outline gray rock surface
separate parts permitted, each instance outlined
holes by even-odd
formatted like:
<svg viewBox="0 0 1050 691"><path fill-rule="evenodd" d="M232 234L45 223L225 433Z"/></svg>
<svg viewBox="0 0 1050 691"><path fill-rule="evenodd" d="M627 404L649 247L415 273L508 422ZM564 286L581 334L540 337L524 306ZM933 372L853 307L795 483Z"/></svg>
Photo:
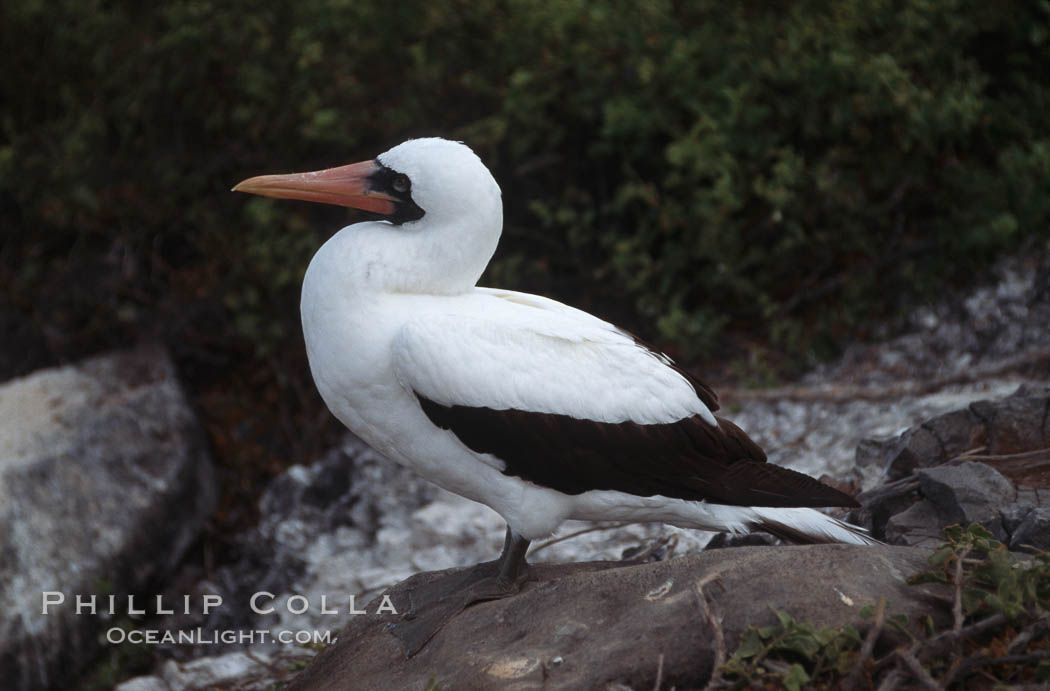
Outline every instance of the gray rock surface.
<svg viewBox="0 0 1050 691"><path fill-rule="evenodd" d="M891 543L931 547L943 541L943 528L953 524L968 525L975 522L980 523L994 533L1000 540L1008 541L1001 514L1004 509L1013 505L1018 495L1014 485L994 468L979 462L968 462L955 465L945 465L917 470L919 501L888 519L884 538Z"/></svg>
<svg viewBox="0 0 1050 691"><path fill-rule="evenodd" d="M876 537L898 544L931 546L939 542L945 525L979 522L994 533L997 539L1016 549L1025 546L1040 548L1050 545L1050 531L1044 530L1050 497L1050 430L1048 416L1050 409L1050 386L1026 385L1010 396L997 401L983 400L912 427L895 439L881 444L874 442L862 445L857 454L868 453L866 462L877 468L881 464L890 478L908 469L910 475L859 496L863 508L852 515L853 520L870 529Z"/></svg>
<svg viewBox="0 0 1050 691"><path fill-rule="evenodd" d="M1023 520L1011 530L1009 547L1012 549L1033 548L1037 550L1050 551L1050 507L1032 508L1025 512Z"/></svg>
<svg viewBox="0 0 1050 691"><path fill-rule="evenodd" d="M890 544L905 544L915 546L933 547L943 540L942 535L943 526L950 523L945 523L934 504L927 501L920 501L905 510L889 518L880 537Z"/></svg>
<svg viewBox="0 0 1050 691"><path fill-rule="evenodd" d="M926 566L927 552L911 548L824 545L803 547L744 547L715 550L680 559L633 566L587 563L533 566L533 577L518 596L475 605L447 623L421 652L407 661L396 639L383 628L395 615L363 615L355 618L289 687L296 690L421 689L433 680L442 689L558 689L653 688L660 667L663 688L699 688L711 675L716 649L714 630L702 611L696 585L700 584L713 610L724 615L723 634L727 646L734 647L745 627L775 623L773 608L785 610L797 619L825 627L860 623L859 609L885 595L895 610L914 616L926 613L933 588L905 585L906 577ZM399 611L407 609L408 590L434 575L422 574L387 591Z"/></svg>
<svg viewBox="0 0 1050 691"><path fill-rule="evenodd" d="M981 399L964 408L944 413L906 430L897 437L886 440L864 439L857 448L856 463L858 472L881 477L891 481L906 477L918 468L941 464L959 456L976 451L988 455L1006 455L1050 447L1050 427L1047 420L1050 407L1050 386L1040 385L1021 385L1012 395L1000 400Z"/></svg>
<svg viewBox="0 0 1050 691"><path fill-rule="evenodd" d="M104 615L75 614L75 597L97 595L100 610L111 593L122 599L169 574L195 539L216 501L213 469L203 434L178 384L168 354L159 347L145 347L41 372L9 382L0 387L0 558L0 673L5 688L40 689L59 685L100 648L98 629L106 624ZM60 591L66 601L42 615L42 591Z"/></svg>
<svg viewBox="0 0 1050 691"><path fill-rule="evenodd" d="M1012 504L1016 498L1017 493L1012 483L992 467L979 462L970 462L951 466L942 466L921 470L917 473L920 483L920 493L934 505L945 521L962 524L981 522L991 529L999 528L1001 521L999 513L1000 507Z"/></svg>
<svg viewBox="0 0 1050 691"><path fill-rule="evenodd" d="M247 653L240 650L222 655L203 658L182 663L171 660L164 662L158 675L137 677L118 685L114 691L190 691L235 688L241 691L273 688L275 675L274 662L264 653Z"/></svg>

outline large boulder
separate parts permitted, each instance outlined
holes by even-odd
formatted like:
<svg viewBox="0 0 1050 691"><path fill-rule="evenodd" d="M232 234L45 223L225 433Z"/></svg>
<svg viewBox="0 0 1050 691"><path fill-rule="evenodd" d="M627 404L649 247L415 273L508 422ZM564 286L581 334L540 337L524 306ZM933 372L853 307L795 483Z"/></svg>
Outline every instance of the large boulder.
<svg viewBox="0 0 1050 691"><path fill-rule="evenodd" d="M927 551L912 548L821 545L801 547L745 547L715 550L674 560L628 566L605 562L533 566L530 579L517 596L475 605L450 620L420 652L407 660L397 640L385 628L397 615L377 613L378 603L371 604L340 633L337 642L325 649L291 685L292 689L316 691L343 689L421 689L434 681L440 689L555 689L652 688L659 675L664 687L692 688L703 686L711 675L719 643L701 605L697 588L700 584L712 611L722 614L724 645L731 654L746 626L775 624L774 608L785 610L797 619L824 627L860 623L860 609L885 595L893 610L916 615L931 612L932 587L907 586L906 577L926 567ZM429 572L405 581L386 592L399 612L407 611L410 588L435 577Z"/></svg>
<svg viewBox="0 0 1050 691"><path fill-rule="evenodd" d="M40 689L59 686L98 651L109 595L114 595L118 614L126 606L128 594L140 594L136 609L145 603L144 592L170 573L197 536L216 501L214 472L204 435L178 383L168 353L159 347L145 347L41 372L5 383L0 389L0 607L0 678L5 688ZM75 612L78 594L86 601L96 595L96 614ZM52 604L43 614L44 592Z"/></svg>

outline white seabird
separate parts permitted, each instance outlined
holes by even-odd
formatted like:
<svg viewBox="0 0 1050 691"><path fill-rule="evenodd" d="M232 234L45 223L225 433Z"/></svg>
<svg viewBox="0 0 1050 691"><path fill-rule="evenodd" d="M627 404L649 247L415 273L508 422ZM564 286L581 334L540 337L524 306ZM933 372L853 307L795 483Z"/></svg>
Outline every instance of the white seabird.
<svg viewBox="0 0 1050 691"><path fill-rule="evenodd" d="M236 191L349 206L372 212L382 219L346 226L325 243L311 261L303 283L301 309L308 359L317 388L333 415L375 449L449 491L490 506L508 522L507 538L501 559L460 574L412 601L416 616L395 628L410 653L420 648L447 618L472 602L512 594L524 576L528 542L549 535L566 519L663 522L682 527L739 534L762 529L797 542L875 543L863 531L808 507L858 505L852 498L801 473L767 463L764 452L734 424L715 415L719 402L713 390L625 331L601 319L548 298L475 285L496 249L504 221L500 188L480 159L466 145L437 138L409 140L370 161L310 173L254 177L235 186Z"/></svg>

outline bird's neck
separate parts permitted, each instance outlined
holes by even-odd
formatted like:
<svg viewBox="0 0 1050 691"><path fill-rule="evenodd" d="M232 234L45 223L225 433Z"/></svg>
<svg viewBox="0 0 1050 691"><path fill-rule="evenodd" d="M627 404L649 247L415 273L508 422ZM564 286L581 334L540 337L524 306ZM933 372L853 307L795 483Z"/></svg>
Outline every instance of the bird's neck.
<svg viewBox="0 0 1050 691"><path fill-rule="evenodd" d="M497 213L481 218L475 216L473 223L460 220L443 225L435 219L426 224L406 224L399 226L378 222L356 224L342 229L317 252L308 271L308 278L322 281L329 290L339 291L345 296L361 296L393 294L450 295L463 293L473 289L495 251L502 225L502 211L497 208Z"/></svg>

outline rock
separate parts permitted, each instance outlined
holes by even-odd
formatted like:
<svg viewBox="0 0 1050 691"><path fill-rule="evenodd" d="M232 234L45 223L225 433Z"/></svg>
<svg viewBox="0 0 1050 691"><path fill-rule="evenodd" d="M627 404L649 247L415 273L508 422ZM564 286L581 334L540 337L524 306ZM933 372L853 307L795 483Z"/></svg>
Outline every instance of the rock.
<svg viewBox="0 0 1050 691"><path fill-rule="evenodd" d="M1050 485L1050 385L1023 385L1005 399L973 402L966 408L946 413L909 429L896 438L884 441L867 440L858 447L858 463L879 469L888 479L906 475L858 496L863 508L852 513L851 520L869 529L875 537L897 544L930 546L940 541L944 526L980 522L1001 541L1012 546L1046 544L1038 530L1040 514L1032 514L1030 529L1026 522L1032 510L1043 506L1041 497ZM1024 524L1025 532L1015 535Z"/></svg>
<svg viewBox="0 0 1050 691"><path fill-rule="evenodd" d="M917 547L933 548L943 541L943 527L950 524L944 522L936 508L930 501L920 501L907 509L890 517L883 530L883 538L890 544L905 545Z"/></svg>
<svg viewBox="0 0 1050 691"><path fill-rule="evenodd" d="M179 664L171 659L165 662L159 675L133 678L117 686L115 691L192 691L221 688L236 688L242 691L273 688L274 684L271 661L265 654L257 653L249 654L240 651L218 656L203 658Z"/></svg>
<svg viewBox="0 0 1050 691"><path fill-rule="evenodd" d="M450 621L419 653L407 661L396 639L384 628L396 615L360 615L292 683L290 689L420 689L432 682L445 689L514 689L653 688L662 655L662 682L665 687L691 688L703 686L712 672L715 650L713 631L701 611L696 588L700 583L713 608L724 616L723 630L730 653L745 627L775 623L773 608L786 610L797 619L823 627L859 623L859 609L885 595L895 609L913 616L929 612L933 586L907 586L906 577L926 566L927 552L910 548L820 545L803 547L744 547L714 550L679 559L632 566L596 562L561 565L535 565L522 592L508 599L474 605ZM410 588L435 576L423 573L387 591L399 611L405 612ZM375 613L376 603L365 609Z"/></svg>
<svg viewBox="0 0 1050 691"><path fill-rule="evenodd" d="M919 470L920 492L934 508L945 524L957 523L965 525L978 521L994 533L1002 534L1000 508L1014 502L1017 493L1012 483L991 467L979 462L968 462L955 465L949 465Z"/></svg>
<svg viewBox="0 0 1050 691"><path fill-rule="evenodd" d="M856 496L862 507L852 512L849 518L851 522L866 528L878 540L888 540L885 528L892 517L906 510L921 499L918 480L915 476L892 482Z"/></svg>
<svg viewBox="0 0 1050 691"><path fill-rule="evenodd" d="M983 422L986 428L986 454L1005 455L1050 447L1050 419L1050 385L1023 385L1011 396L999 401L977 401L969 407Z"/></svg>
<svg viewBox="0 0 1050 691"><path fill-rule="evenodd" d="M1033 508L1030 504L1017 502L1000 510L1000 516L1004 530L1008 533L1012 535L1023 522Z"/></svg>
<svg viewBox="0 0 1050 691"><path fill-rule="evenodd" d="M156 676L144 676L131 679L122 683L115 687L114 691L172 691L171 687L161 678Z"/></svg>
<svg viewBox="0 0 1050 691"><path fill-rule="evenodd" d="M1008 455L1050 447L1050 427L1047 422L1050 409L1050 387L1043 385L1022 385L1012 394L1000 400L984 400L973 402L966 408L945 413L908 429L895 438L884 440L866 439L857 446L856 461L858 477L881 474L885 481L895 481L906 477L919 468L939 465L962 455L976 451L990 455Z"/></svg>
<svg viewBox="0 0 1050 691"><path fill-rule="evenodd" d="M260 532L265 539L282 541L289 548L300 550L318 534L333 532L342 526L352 526L372 536L380 529L382 517L403 510L412 511L431 501L436 494L436 488L413 473L382 457L354 436L348 433L340 445L309 466L295 465L271 481L260 501ZM378 492L374 490L385 487L396 487L396 492Z"/></svg>
<svg viewBox="0 0 1050 691"><path fill-rule="evenodd" d="M385 569L384 552L389 546L379 543L384 531L394 530L434 498L439 490L407 470L381 457L353 435L347 435L342 443L310 466L294 465L271 482L260 501L260 524L235 539L237 558L217 570L213 584L228 606L214 610L208 618L191 624L208 630L274 628L299 629L341 627L346 619L320 615L315 607L298 616L279 606L273 614L259 616L248 605L253 594L264 591L275 594L272 603L278 605L292 595L302 595L316 603L323 594L329 602L346 602L351 595L405 578L413 572L411 566L398 568L395 578ZM229 646L219 643L209 646L207 653L228 652Z"/></svg>
<svg viewBox="0 0 1050 691"><path fill-rule="evenodd" d="M0 386L0 561L0 676L7 688L38 689L58 686L93 656L102 644L97 632L106 623L103 615L75 614L75 597L97 595L100 609L110 593L122 601L169 574L196 537L216 502L214 472L202 431L177 382L172 364L162 347L147 347L89 359L81 364L43 371ZM65 601L42 614L43 590L61 594Z"/></svg>
<svg viewBox="0 0 1050 691"><path fill-rule="evenodd" d="M735 536L724 532L716 534L708 543L705 550L748 546L775 545L778 539L766 532L759 532Z"/></svg>
<svg viewBox="0 0 1050 691"><path fill-rule="evenodd" d="M1010 549L1032 548L1042 551L1050 551L1050 508L1032 508L1025 516L1023 520L1012 532L1009 543Z"/></svg>
<svg viewBox="0 0 1050 691"><path fill-rule="evenodd" d="M882 468L885 479L890 481L902 479L908 476L919 467L934 465L947 459L944 448L935 433L924 425L910 428L895 439L883 441L877 440L862 440L857 448L856 459L856 468L861 469L871 466ZM946 414L954 417L955 412Z"/></svg>
<svg viewBox="0 0 1050 691"><path fill-rule="evenodd" d="M943 529L949 525L979 523L992 532L996 539L1015 548L1023 544L1033 546L1046 545L1048 540L1039 533L1040 517L1050 513L1050 507L1043 507L1041 497L1047 494L1047 488L1018 487L998 470L982 462L958 460L952 463L918 470L913 476L859 495L863 507L851 514L850 520L870 530L875 537L893 544L931 547L943 541Z"/></svg>
<svg viewBox="0 0 1050 691"><path fill-rule="evenodd" d="M170 688L178 691L215 688L236 681L243 687L254 677L259 681L264 681L272 675L267 666L267 657L257 655L253 657L243 652L233 652L219 657L196 660L180 664L169 660L163 667L161 676Z"/></svg>

